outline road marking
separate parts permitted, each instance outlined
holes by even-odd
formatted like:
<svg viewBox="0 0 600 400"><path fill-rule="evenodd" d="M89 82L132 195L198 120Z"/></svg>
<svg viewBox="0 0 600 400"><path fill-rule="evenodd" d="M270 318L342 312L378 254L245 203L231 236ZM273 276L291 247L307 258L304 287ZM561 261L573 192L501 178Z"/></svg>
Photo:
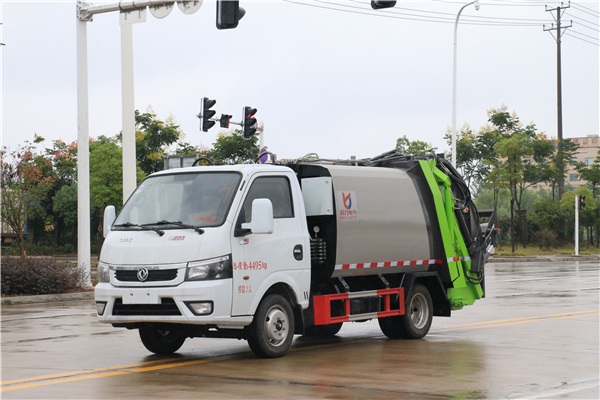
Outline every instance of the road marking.
<svg viewBox="0 0 600 400"><path fill-rule="evenodd" d="M505 320L500 320L475 323L471 323L459 325L455 325L441 326L430 331L435 332L442 332L456 330L467 330L488 328L515 325L541 321L548 320L556 320L594 316L600 315L600 310L586 310L588 311L583 311L559 314L555 314L543 317L537 316L533 317L517 318Z"/></svg>
<svg viewBox="0 0 600 400"><path fill-rule="evenodd" d="M6 385L24 382L39 380L51 379L55 378L66 377L74 375L86 374L110 370L127 368L146 365L150 364L154 364L164 362L170 362L180 360L177 358L169 358L171 359L166 359L150 361L128 364L117 366L98 368L87 370L83 370L63 373L47 375L37 377L33 378L25 378L16 380L0 382L1 385Z"/></svg>
<svg viewBox="0 0 600 400"><path fill-rule="evenodd" d="M562 316L566 315L570 315L586 313L595 312L600 312L600 308L599 310L592 310L586 311L572 312L568 313L554 314L550 315L550 317Z"/></svg>
<svg viewBox="0 0 600 400"><path fill-rule="evenodd" d="M74 376L66 379L55 380L30 383L22 385L6 387L1 388L0 392L24 389L74 382L85 380L102 378L106 377L130 374L178 367L204 363L227 360L242 357L240 356L228 356L222 357L205 359L166 364L149 367L128 369L124 369L119 371L112 371L89 375ZM173 361L178 359L170 359L168 360L160 360L149 362L129 364L131 366L141 365L156 362ZM128 367L127 366L119 366L97 369L94 371L103 370L118 369ZM92 371L79 371L70 374L72 375L79 374L86 374ZM47 377L32 378L27 381L41 380Z"/></svg>
<svg viewBox="0 0 600 400"><path fill-rule="evenodd" d="M83 370L1 382L0 392L25 389L80 381L85 380L102 378L106 377L161 370L192 365L230 360L246 357L248 355L244 354L183 361L179 358L163 359L88 370ZM431 331L437 332L490 328L528 323L549 320L558 320L572 318L579 318L600 315L599 310L589 310L568 313L556 314L545 316L526 317L465 324L440 327ZM327 343L310 346L293 348L289 351L302 351L371 341L378 338L374 337L366 339L351 340L333 343ZM26 383L21 385L7 387L4 385L13 385L17 383ZM160 365L147 365L160 363ZM583 390L588 387L576 389ZM55 379L65 377L67 379ZM564 389L575 391L574 389ZM539 397L529 397L533 399ZM546 394L542 397L550 395Z"/></svg>

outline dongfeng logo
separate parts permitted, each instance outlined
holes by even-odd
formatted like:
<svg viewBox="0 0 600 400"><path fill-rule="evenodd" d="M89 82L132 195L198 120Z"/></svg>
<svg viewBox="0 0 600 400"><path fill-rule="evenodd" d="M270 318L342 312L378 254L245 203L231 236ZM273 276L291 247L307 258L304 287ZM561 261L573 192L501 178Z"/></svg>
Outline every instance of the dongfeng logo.
<svg viewBox="0 0 600 400"><path fill-rule="evenodd" d="M147 269L146 268L142 268L138 270L137 275L138 280L142 282L145 281L148 277L149 273Z"/></svg>

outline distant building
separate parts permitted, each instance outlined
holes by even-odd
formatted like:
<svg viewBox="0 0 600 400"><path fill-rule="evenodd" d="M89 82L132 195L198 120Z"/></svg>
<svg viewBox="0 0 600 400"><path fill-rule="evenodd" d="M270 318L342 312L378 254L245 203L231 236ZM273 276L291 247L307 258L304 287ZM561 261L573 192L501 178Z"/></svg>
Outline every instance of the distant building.
<svg viewBox="0 0 600 400"><path fill-rule="evenodd" d="M587 185L587 180L580 180L575 167L577 163L582 162L589 166L593 164L595 159L599 154L600 139L599 135L595 135L589 135L586 137L570 138L572 142L579 145L579 148L576 155L568 166L566 175L565 186L569 185L575 189ZM541 184L531 186L529 189L534 190L549 190L551 189L549 185L545 183L539 183ZM557 149L557 140L552 140L555 144L555 149Z"/></svg>

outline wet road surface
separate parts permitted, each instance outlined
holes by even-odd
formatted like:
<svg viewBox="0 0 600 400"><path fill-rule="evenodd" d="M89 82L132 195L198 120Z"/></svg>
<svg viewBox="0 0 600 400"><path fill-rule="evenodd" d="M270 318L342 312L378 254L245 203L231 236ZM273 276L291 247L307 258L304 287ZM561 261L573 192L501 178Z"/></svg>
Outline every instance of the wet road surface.
<svg viewBox="0 0 600 400"><path fill-rule="evenodd" d="M600 332L599 265L594 262L540 263L501 263L486 265L486 298L453 314L452 318L435 318L430 332L424 339L411 341L389 340L381 332L376 321L346 324L335 339L319 340L297 336L289 353L284 358L268 360L257 359L249 350L245 341L222 339L188 339L178 354L167 356L150 355L140 342L136 331L118 329L96 322L94 302L72 302L2 307L1 327L2 399L138 399L147 398L266 399L437 399L444 398L599 399Z"/></svg>

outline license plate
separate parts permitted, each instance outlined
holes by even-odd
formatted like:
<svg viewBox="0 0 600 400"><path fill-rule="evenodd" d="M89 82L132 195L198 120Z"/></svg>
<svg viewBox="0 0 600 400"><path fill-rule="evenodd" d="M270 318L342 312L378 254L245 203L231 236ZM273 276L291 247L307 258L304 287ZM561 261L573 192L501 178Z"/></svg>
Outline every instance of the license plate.
<svg viewBox="0 0 600 400"><path fill-rule="evenodd" d="M161 303L160 299L156 290L129 290L123 297L123 304L159 304Z"/></svg>

